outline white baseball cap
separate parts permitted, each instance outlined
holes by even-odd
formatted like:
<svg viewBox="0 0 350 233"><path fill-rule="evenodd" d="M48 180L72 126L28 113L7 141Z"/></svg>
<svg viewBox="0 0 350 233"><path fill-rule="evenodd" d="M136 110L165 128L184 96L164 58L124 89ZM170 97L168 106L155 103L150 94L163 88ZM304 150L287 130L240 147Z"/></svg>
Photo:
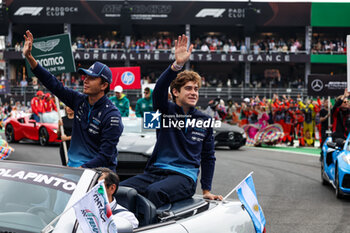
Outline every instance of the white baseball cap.
<svg viewBox="0 0 350 233"><path fill-rule="evenodd" d="M114 92L122 93L123 92L123 88L119 85L114 88Z"/></svg>

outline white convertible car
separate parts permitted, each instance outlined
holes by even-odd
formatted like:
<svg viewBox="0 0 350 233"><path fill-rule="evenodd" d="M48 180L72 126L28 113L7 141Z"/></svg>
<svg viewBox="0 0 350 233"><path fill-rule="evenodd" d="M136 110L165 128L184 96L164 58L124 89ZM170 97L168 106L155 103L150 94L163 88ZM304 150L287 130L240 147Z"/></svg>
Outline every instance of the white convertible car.
<svg viewBox="0 0 350 233"><path fill-rule="evenodd" d="M18 162L0 161L0 232L33 233L41 232L50 222L63 212L67 210L59 219L48 232L65 233L82 232L76 219L74 210L70 207L95 185L99 175L93 170ZM118 232L180 233L231 232L256 232L253 223L248 213L239 201L211 201L205 200L198 196L156 209L152 203L132 189L125 187L120 187L116 195L118 203L134 212L140 223L139 228L133 229L130 223L122 219L116 222Z"/></svg>
<svg viewBox="0 0 350 233"><path fill-rule="evenodd" d="M117 158L118 162L117 168L118 174L122 179L127 178L132 176L143 172L147 162L151 155L156 142L156 133L154 129L143 129L143 118L133 118L123 117L122 120L124 126L124 130L120 138L117 146L118 152Z"/></svg>

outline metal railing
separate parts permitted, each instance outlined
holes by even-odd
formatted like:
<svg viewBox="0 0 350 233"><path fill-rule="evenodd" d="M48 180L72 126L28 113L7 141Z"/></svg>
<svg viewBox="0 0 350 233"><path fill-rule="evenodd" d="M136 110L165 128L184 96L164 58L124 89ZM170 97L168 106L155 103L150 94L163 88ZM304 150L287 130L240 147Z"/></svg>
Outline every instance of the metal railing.
<svg viewBox="0 0 350 233"><path fill-rule="evenodd" d="M126 49L122 48L72 48L73 53L74 52L92 52L96 53L103 52L137 52L144 53L142 52L153 53L174 53L174 49L136 49L130 48ZM239 50L233 51L215 50L211 51L203 51L199 49L193 49L193 53L207 53L228 54L309 54L309 51L304 50L294 51L296 52L286 51L260 51L257 53L252 49L248 49L247 51L243 51ZM21 52L22 48L18 49L14 47L6 47L5 51L10 51Z"/></svg>

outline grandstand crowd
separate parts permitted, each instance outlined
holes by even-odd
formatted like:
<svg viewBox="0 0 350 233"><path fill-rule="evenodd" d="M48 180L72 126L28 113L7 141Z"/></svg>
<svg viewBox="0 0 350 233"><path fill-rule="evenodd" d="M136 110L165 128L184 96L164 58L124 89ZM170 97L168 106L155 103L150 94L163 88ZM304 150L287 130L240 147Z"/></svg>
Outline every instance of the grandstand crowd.
<svg viewBox="0 0 350 233"><path fill-rule="evenodd" d="M247 53L251 50L253 53L268 52L297 52L304 49L302 42L297 39L288 39L286 40L281 38L277 39L271 38L260 39L253 42L249 48L247 48L245 42L241 40L236 40L224 37L208 36L204 38L197 37L192 43L195 51L208 52L234 52ZM139 51L143 50L151 52L158 50L171 50L174 46L174 38L166 37L151 37L147 38L132 38L128 46L132 51ZM72 46L74 51L74 49L122 49L126 47L124 41L106 38L104 39L100 36L97 38L87 38L84 36L78 36Z"/></svg>
<svg viewBox="0 0 350 233"><path fill-rule="evenodd" d="M235 52L239 52L243 54L248 53L252 53L256 54L261 53L274 53L278 52L287 53L292 53L305 52L305 44L303 39L299 38L290 38L272 37L266 36L262 38L252 40L248 48L244 40L235 39L224 36L207 36L205 37L197 37L191 42L194 46L194 51L207 52L223 52L228 53ZM149 52L160 51L170 51L174 46L174 38L166 36L154 36L139 38L132 37L127 47L123 38L115 38L111 36L105 37L101 35L92 38L84 35L74 37L76 38L72 42L72 47L73 51L81 49L123 49L128 48L132 51L145 51ZM329 53L342 54L346 53L346 41L339 38L332 39L317 37L313 37L311 51L313 53ZM23 42L15 42L14 47L15 51L20 51L23 46Z"/></svg>

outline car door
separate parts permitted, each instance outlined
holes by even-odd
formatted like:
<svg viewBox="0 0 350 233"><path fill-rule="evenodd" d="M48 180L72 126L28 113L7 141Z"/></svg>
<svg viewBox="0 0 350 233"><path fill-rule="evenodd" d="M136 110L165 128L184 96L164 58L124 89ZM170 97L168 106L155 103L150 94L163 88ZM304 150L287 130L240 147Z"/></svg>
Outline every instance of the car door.
<svg viewBox="0 0 350 233"><path fill-rule="evenodd" d="M21 124L24 137L25 138L32 140L38 140L39 138L38 134L39 135L38 131L39 129L40 123L33 121L35 120L30 120L29 117L24 117L22 122L22 120L21 121L22 123ZM22 118L17 118L20 119Z"/></svg>

